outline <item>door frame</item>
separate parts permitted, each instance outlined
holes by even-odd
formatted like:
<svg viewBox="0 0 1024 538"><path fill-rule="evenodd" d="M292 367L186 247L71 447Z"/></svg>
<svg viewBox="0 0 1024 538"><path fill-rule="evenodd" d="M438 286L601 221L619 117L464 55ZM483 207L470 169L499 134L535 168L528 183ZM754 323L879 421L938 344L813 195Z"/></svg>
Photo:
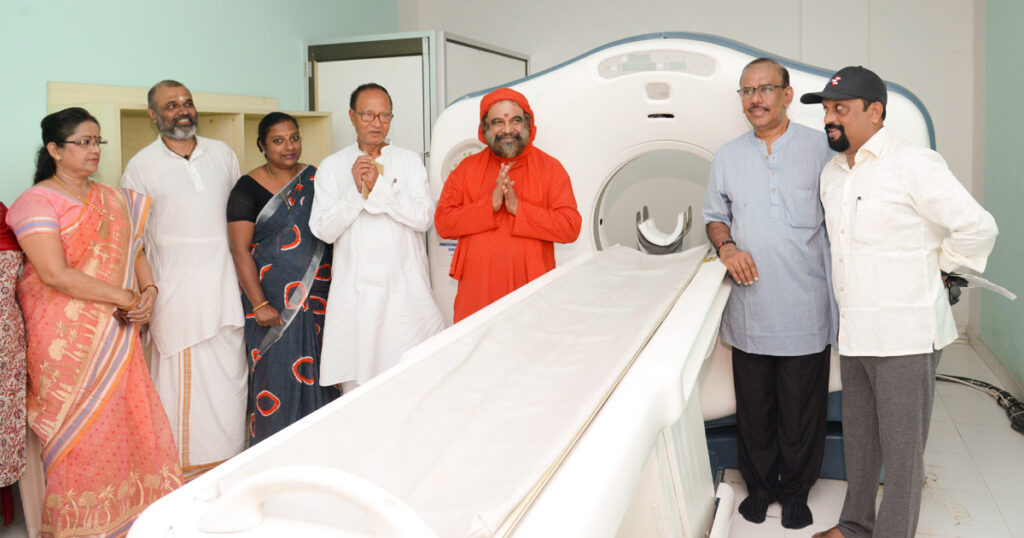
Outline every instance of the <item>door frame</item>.
<svg viewBox="0 0 1024 538"><path fill-rule="evenodd" d="M318 62L410 56L420 56L422 69L423 120L424 160L429 162L431 143L431 129L438 115L446 106L445 45L449 42L504 57L524 62L524 77L530 75L530 59L527 55L447 32L432 30L426 31L408 32L310 40L304 43L306 51L306 72L308 88L308 108L312 111L317 110L316 72Z"/></svg>

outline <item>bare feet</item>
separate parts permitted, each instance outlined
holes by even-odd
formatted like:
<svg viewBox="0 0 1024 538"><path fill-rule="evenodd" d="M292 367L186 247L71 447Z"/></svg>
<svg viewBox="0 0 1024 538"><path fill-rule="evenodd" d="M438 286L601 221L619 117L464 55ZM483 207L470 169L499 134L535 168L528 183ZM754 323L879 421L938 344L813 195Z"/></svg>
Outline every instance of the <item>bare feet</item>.
<svg viewBox="0 0 1024 538"><path fill-rule="evenodd" d="M844 538L843 534L839 530L837 526L822 532L815 533L812 538Z"/></svg>

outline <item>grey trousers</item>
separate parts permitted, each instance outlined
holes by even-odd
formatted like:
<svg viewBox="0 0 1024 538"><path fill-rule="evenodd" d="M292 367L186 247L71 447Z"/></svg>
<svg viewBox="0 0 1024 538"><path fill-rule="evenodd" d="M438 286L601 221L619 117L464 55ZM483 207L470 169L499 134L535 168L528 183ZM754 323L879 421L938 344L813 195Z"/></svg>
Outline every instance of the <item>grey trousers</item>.
<svg viewBox="0 0 1024 538"><path fill-rule="evenodd" d="M838 526L844 537L914 538L918 521L924 476L923 454L927 439L934 398L935 376L941 350L926 354L886 357L866 357L842 356L840 361L843 390L842 411L845 455L848 489ZM883 467L885 472L882 502L876 515L875 504L880 474Z"/></svg>

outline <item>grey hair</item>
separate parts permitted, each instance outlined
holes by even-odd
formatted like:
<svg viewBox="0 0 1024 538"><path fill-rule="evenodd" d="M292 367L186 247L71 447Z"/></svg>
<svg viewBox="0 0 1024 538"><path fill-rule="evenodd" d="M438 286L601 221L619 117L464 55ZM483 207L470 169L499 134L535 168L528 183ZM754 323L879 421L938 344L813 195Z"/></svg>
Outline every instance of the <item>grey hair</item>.
<svg viewBox="0 0 1024 538"><path fill-rule="evenodd" d="M155 95L157 90L161 88L171 88L182 87L187 89L185 85L175 80L168 79L159 82L156 84L148 91L147 96L148 108L155 112L158 104L155 101Z"/></svg>

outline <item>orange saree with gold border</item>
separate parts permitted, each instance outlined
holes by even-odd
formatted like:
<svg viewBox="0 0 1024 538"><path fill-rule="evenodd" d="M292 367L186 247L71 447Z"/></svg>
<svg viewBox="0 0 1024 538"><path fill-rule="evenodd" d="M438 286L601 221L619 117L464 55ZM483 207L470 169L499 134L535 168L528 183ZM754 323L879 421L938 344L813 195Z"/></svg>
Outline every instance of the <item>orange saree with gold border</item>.
<svg viewBox="0 0 1024 538"><path fill-rule="evenodd" d="M44 284L28 262L16 289L24 313L28 344L27 358L29 381L27 407L29 425L41 440L46 482L41 531L46 536L114 536L124 534L144 508L183 483L169 424L145 366L137 325L122 326L112 317L114 305L76 299ZM141 250L141 234L149 207L148 198L128 190L97 184L88 201L100 211L86 205L72 222L61 223L60 232L68 266L107 283L131 289L135 287L134 261Z"/></svg>

